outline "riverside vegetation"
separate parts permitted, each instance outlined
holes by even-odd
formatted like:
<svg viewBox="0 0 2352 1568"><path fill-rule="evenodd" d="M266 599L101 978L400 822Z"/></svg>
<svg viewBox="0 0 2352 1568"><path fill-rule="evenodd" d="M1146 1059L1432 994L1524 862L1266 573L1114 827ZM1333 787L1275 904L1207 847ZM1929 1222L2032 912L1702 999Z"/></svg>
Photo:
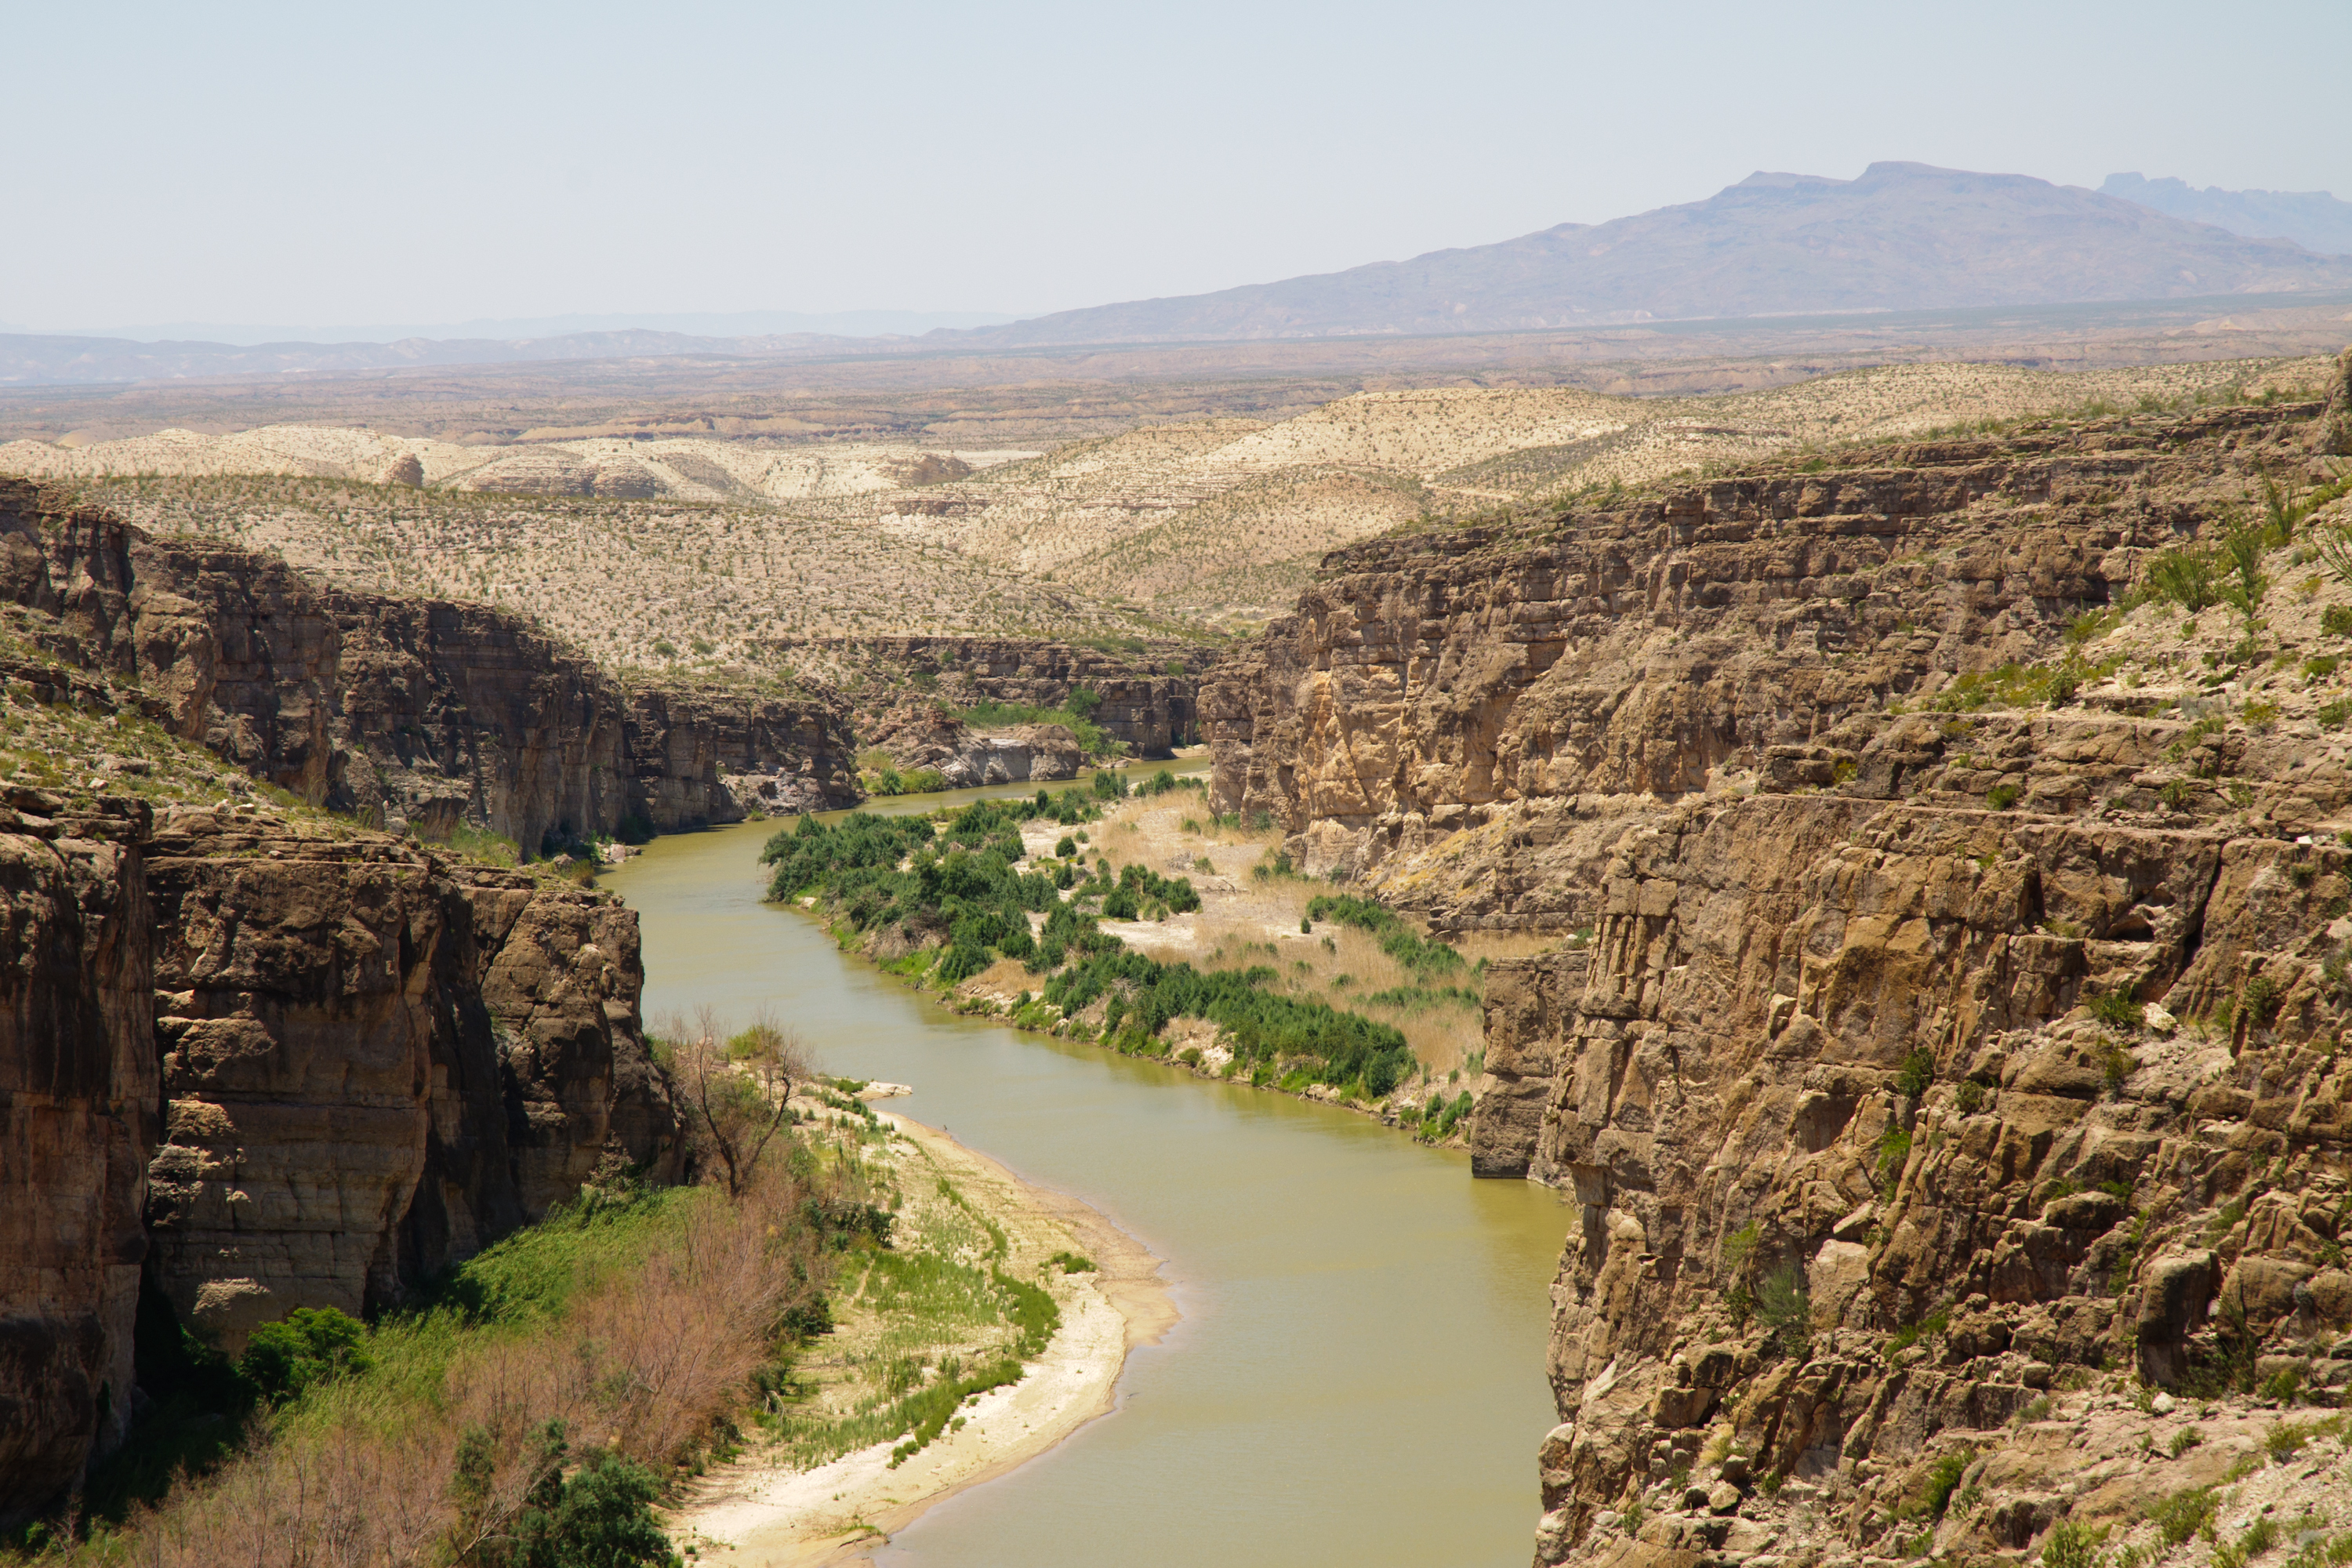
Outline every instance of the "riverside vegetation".
<svg viewBox="0 0 2352 1568"><path fill-rule="evenodd" d="M1299 936L1323 928L1363 933L1408 979L1365 994L1359 1008L1334 1005L1351 984L1348 973L1326 994L1304 994L1292 984L1309 965L1276 966L1219 946L1200 963L1156 959L1120 935L1202 911L1204 900L1191 879L1085 849L1086 825L1101 832L1122 805L1153 803L1198 786L1162 770L1133 790L1120 775L1099 772L1091 785L904 817L854 812L830 826L810 816L774 835L764 850L773 900L805 903L829 919L842 944L865 951L893 973L948 993L964 1007L999 1007L1017 1026L1095 1042L1125 1054L1167 1058L1219 1076L1293 1092L1319 1088L1437 1139L1451 1137L1473 1101L1457 1066L1438 1088L1402 1029L1366 1010L1408 1015L1433 1008L1477 1010L1479 972L1453 947L1423 936L1381 905L1342 894L1316 894L1304 903ZM1023 977L1020 994L1004 1005L987 999L1008 968ZM1262 861L1260 880L1300 881L1278 855ZM1337 955L1339 943L1327 933L1321 952Z"/></svg>
<svg viewBox="0 0 2352 1568"><path fill-rule="evenodd" d="M153 1293L142 1302L139 1384L159 1406L65 1509L18 1530L0 1556L16 1562L209 1565L241 1558L328 1564L444 1563L467 1568L655 1568L679 1563L662 1516L710 1465L762 1450L802 1468L896 1437L892 1465L961 1425L960 1406L1020 1379L1061 1321L1052 1289L1010 1272L1004 1229L856 1096L863 1084L812 1075L791 1038L765 1019L722 1041L707 1015L655 1046L680 1089L704 1182L660 1187L611 1158L576 1200L452 1268L410 1303L364 1323L332 1309L299 1309L256 1331L234 1360L179 1324ZM1093 1267L1066 1252L1037 1268L1045 1279Z"/></svg>

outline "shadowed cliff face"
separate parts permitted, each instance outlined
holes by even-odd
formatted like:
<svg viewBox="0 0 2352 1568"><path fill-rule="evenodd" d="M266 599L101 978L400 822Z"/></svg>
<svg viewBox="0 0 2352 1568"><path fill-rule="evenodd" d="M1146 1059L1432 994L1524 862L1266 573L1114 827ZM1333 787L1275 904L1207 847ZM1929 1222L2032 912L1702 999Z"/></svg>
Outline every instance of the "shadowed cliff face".
<svg viewBox="0 0 2352 1568"><path fill-rule="evenodd" d="M0 1511L45 1498L75 1480L92 1448L110 1447L127 1431L132 1397L131 1331L146 1242L140 1222L147 1157L157 1134L158 1070L153 1041L150 940L142 860L134 849L77 836L50 818L0 809L0 948L8 957L0 967Z"/></svg>
<svg viewBox="0 0 2352 1568"><path fill-rule="evenodd" d="M0 597L58 618L75 657L142 683L153 718L247 771L307 800L433 837L467 821L536 850L543 839L615 832L633 817L657 831L741 819L748 814L851 805L856 797L846 711L833 700L656 689L628 692L522 617L478 605L386 598L316 585L268 555L197 542L153 539L99 510L65 511L35 485L0 479Z"/></svg>
<svg viewBox="0 0 2352 1568"><path fill-rule="evenodd" d="M1486 984L1487 1068L1471 1138L1479 1174L1530 1176L1579 1198L1557 1282L1549 1372L1562 1424L1542 1445L1540 1560L1652 1563L2030 1553L2064 1519L2139 1542L2145 1505L2258 1450L2254 1386L2352 1386L2352 1284L2341 1247L2352 1191L2352 1078L2339 1063L2352 937L2351 773L2325 613L2348 596L2273 539L2259 653L2230 655L2231 613L2120 605L2152 554L2260 512L2262 476L2305 487L2331 477L2318 406L2156 418L1894 451L1874 468L1763 472L1510 534L1463 531L1380 542L1333 558L1296 618L1213 673L1202 697L1219 810L1268 811L1291 828L1293 852L1443 926L1556 931L1559 952L1494 966ZM2221 1401L2225 1453L2170 1456L2171 1401L2134 1403L2133 1378ZM1923 1504L1938 1461L1961 1481Z"/></svg>
<svg viewBox="0 0 2352 1568"><path fill-rule="evenodd" d="M121 1436L131 1399L131 1330L142 1268L186 1321L235 1354L252 1329L297 1307L331 1306L356 1315L398 1300L436 1272L573 1194L608 1152L675 1180L683 1152L666 1080L649 1060L636 1015L641 983L635 915L605 896L520 872L457 865L381 834L304 826L264 807L171 808L152 823L140 802L102 800L94 814L22 790L0 815L0 880L16 963L1 973L0 1055L10 1136L0 1147L0 1295L12 1458L0 1510L39 1504Z"/></svg>
<svg viewBox="0 0 2352 1568"><path fill-rule="evenodd" d="M125 715L146 718L305 800L445 828L465 819L522 838L611 827L631 814L664 827L740 816L754 804L828 804L846 790L846 739L836 710L817 704L618 689L516 619L477 609L323 594L266 557L150 540L100 513L59 514L29 487L0 480L0 592L11 605L0 706L11 736L71 711L97 745L50 759L68 772L56 794L9 784L0 800L0 1517L45 1503L126 1431L132 1389L131 1331L142 1272L185 1321L234 1353L253 1328L301 1306L370 1311L575 1194L603 1159L622 1156L664 1180L682 1174L677 1118L638 1025L640 967L635 915L608 897L537 875L448 860L411 840L255 805L165 807L104 792L159 764L95 753Z"/></svg>

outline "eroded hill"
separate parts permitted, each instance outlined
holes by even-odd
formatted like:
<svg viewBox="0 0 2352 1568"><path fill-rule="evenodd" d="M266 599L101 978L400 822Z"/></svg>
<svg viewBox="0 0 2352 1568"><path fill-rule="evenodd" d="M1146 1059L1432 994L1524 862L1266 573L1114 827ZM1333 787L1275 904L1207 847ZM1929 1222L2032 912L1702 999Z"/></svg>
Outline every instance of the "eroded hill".
<svg viewBox="0 0 2352 1568"><path fill-rule="evenodd" d="M1228 416L1157 422L1039 452L851 442L797 445L690 437L467 444L308 426L271 426L221 437L178 432L75 447L21 441L0 447L0 468L68 481L152 528L235 539L355 586L479 600L524 611L615 667L696 666L751 681L781 673L765 649L780 639L953 633L1074 639L1203 637L1203 627L1255 624L1287 607L1327 552L1430 519L1488 512L1868 438L1998 425L2068 407L2189 407L2318 382L2324 361L2221 361L2062 374L1986 364L1890 364L1755 392L1701 397L1619 397L1564 387L1450 387L1357 393L1276 421Z"/></svg>

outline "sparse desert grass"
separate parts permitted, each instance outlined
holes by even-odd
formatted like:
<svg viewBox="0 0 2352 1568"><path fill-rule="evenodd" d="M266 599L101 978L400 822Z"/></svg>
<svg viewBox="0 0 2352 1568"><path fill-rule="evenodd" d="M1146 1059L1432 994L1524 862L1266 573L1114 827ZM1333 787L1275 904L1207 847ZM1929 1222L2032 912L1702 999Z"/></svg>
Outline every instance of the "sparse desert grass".
<svg viewBox="0 0 2352 1568"><path fill-rule="evenodd" d="M1464 951L1473 968L1434 985L1386 953L1372 934L1326 920L1303 932L1300 925L1313 899L1336 890L1328 881L1277 870L1280 832L1209 821L1198 795L1129 801L1114 807L1096 828L1090 851L1107 855L1114 868L1134 862L1163 874L1190 876L1202 896L1203 910L1196 916L1109 926L1131 944L1163 961L1187 960L1202 970L1244 970L1263 964L1276 970L1275 993L1304 1000L1318 1000L1400 1028L1428 1077L1442 1084L1466 1067L1482 1048L1483 1014L1478 1005L1445 992L1478 989L1477 959L1544 950L1551 941L1511 935Z"/></svg>
<svg viewBox="0 0 2352 1568"><path fill-rule="evenodd" d="M523 607L596 656L621 667L685 665L740 679L759 675L761 638L887 631L1191 636L1201 623L1247 624L1286 610L1322 554L1391 529L1524 514L1658 481L1700 478L1780 455L1822 459L1874 440L1994 433L2030 418L2163 411L2284 394L2322 382L2322 359L2237 360L2060 373L1969 363L1884 365L1751 393L1625 398L1566 387L1449 387L1359 392L1270 422L1219 415L1152 424L1031 454L895 444L576 439L499 447L396 439L362 431L271 426L222 438L176 432L76 449L24 442L0 447L0 468L68 479L151 526L238 538L344 580ZM364 484L402 451L416 455L429 490ZM494 484L595 491L564 495L492 494L463 488Z"/></svg>

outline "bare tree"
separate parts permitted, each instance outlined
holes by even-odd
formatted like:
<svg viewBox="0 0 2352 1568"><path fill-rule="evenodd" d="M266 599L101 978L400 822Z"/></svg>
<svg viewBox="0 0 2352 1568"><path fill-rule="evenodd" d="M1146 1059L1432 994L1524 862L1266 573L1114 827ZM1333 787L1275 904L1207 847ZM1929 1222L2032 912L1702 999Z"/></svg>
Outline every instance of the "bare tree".
<svg viewBox="0 0 2352 1568"><path fill-rule="evenodd" d="M789 1120L787 1102L793 1085L814 1076L806 1047L798 1036L783 1029L765 1009L755 1016L749 1028L722 1040L714 1011L707 1005L698 1008L692 1027L673 1019L668 1031L675 1048L670 1068L682 1088L695 1133L723 1167L730 1198L740 1198L750 1184L767 1150Z"/></svg>

